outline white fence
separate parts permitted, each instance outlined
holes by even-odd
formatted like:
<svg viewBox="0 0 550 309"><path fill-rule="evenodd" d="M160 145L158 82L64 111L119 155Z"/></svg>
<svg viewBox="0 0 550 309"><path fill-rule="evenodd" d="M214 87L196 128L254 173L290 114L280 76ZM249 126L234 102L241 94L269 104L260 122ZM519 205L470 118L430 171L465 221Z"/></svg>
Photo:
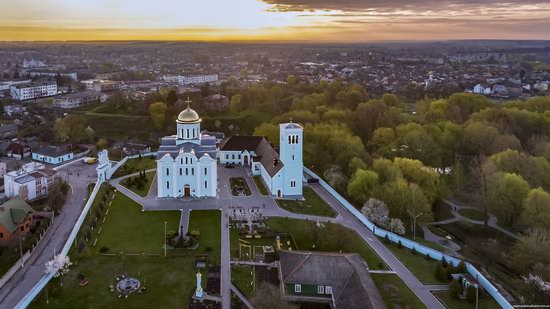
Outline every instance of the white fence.
<svg viewBox="0 0 550 309"><path fill-rule="evenodd" d="M356 218L376 235L384 238L387 236L389 240L395 243L401 242L403 246L410 249L414 249L421 254L428 255L433 259L440 260L444 257L447 261L455 266L459 264L460 260L433 249L425 246L419 243L400 236L394 233L390 232L378 227L375 228L374 224L368 220L365 216L338 193L327 183L308 168L304 167L305 173L314 178L319 180L319 184L337 200L349 210ZM513 308L511 304L505 299L495 286L491 284L489 280L482 275L472 264L465 262L468 273L474 277L485 290L488 294L492 296L498 304L504 308Z"/></svg>
<svg viewBox="0 0 550 309"><path fill-rule="evenodd" d="M94 188L83 209L66 242L60 254L67 255L71 245L75 240L78 232L85 219L88 212L101 186L101 182L97 181ZM31 302L40 292L52 278L54 274L52 272L48 273L45 273L43 277L39 281L23 298L17 305L16 308L26 308Z"/></svg>

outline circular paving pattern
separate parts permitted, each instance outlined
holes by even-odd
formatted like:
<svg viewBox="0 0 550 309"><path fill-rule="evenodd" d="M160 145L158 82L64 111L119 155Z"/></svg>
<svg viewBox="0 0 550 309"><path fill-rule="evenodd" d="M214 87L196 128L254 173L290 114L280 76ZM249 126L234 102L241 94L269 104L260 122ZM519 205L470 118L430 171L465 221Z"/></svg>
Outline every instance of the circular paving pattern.
<svg viewBox="0 0 550 309"><path fill-rule="evenodd" d="M130 294L138 290L139 290L140 286L141 285L139 280L134 278L128 277L120 280L117 284L117 291L122 294Z"/></svg>

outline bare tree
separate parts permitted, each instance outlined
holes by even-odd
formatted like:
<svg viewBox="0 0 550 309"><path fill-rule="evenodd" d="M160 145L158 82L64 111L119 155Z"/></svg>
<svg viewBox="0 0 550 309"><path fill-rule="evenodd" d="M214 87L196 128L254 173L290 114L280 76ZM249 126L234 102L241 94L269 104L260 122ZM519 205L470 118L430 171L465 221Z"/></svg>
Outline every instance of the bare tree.
<svg viewBox="0 0 550 309"><path fill-rule="evenodd" d="M489 178L495 171L496 173L496 168L492 162L488 160L486 156L482 155L477 155L473 160L473 166L472 170L474 175L474 179L476 183L476 187L478 188L479 198L479 203L481 204L486 215L485 218L485 224L487 227L488 221L488 186Z"/></svg>

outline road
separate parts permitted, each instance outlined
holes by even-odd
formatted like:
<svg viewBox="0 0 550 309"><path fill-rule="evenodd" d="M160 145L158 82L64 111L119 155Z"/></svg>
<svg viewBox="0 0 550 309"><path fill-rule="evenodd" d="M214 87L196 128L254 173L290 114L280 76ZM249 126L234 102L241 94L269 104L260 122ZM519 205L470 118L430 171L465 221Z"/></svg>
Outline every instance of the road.
<svg viewBox="0 0 550 309"><path fill-rule="evenodd" d="M17 303L32 289L45 273L45 263L53 257L55 253L61 251L67 239L83 208L87 195L87 186L91 183L95 183L96 177L95 165L87 165L80 162L75 162L62 168L58 171L62 178L70 183L70 188L65 205L59 215L54 218L52 225L31 255L25 266L12 277L0 290L0 308L14 308Z"/></svg>

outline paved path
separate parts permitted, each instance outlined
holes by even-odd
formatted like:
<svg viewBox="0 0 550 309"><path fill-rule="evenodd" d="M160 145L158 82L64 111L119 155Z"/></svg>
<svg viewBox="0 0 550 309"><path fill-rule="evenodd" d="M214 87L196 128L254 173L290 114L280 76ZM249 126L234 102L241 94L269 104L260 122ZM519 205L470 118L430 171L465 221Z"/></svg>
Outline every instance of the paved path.
<svg viewBox="0 0 550 309"><path fill-rule="evenodd" d="M232 284L234 283L230 283L230 287L232 292L243 302L248 309L254 309L253 305L250 302L237 288Z"/></svg>
<svg viewBox="0 0 550 309"><path fill-rule="evenodd" d="M231 264L242 265L248 265L261 266L274 267L278 267L278 263L276 261L274 262L269 263L265 262L250 261L242 260L233 260L232 259Z"/></svg>
<svg viewBox="0 0 550 309"><path fill-rule="evenodd" d="M54 254L60 252L66 241L84 206L88 193L87 186L91 183L95 183L96 177L95 165L87 165L80 162L72 162L58 170L61 177L70 183L70 188L65 205L59 215L53 219L53 224L39 243L22 269L15 274L0 290L0 308L14 308L17 303L35 286L45 273L45 263L53 258Z"/></svg>
<svg viewBox="0 0 550 309"><path fill-rule="evenodd" d="M460 209L474 209L479 211L479 209L469 206L461 205L449 200L444 200L444 202L451 206L451 212L455 217L458 220L466 221L467 222L478 225L483 225L486 223L483 221L479 221L471 219L461 215L459 212ZM520 236L514 233L513 233L506 229L501 227L497 223L497 218L493 214L489 214L489 219L487 225L519 241Z"/></svg>
<svg viewBox="0 0 550 309"><path fill-rule="evenodd" d="M180 222L180 231L177 231L182 233L185 235L188 231L188 226L190 214L190 210L188 209L182 209L181 213Z"/></svg>
<svg viewBox="0 0 550 309"><path fill-rule="evenodd" d="M221 285L222 309L230 309L231 303L231 293L230 289L231 281L230 253L229 217L227 212L222 212L221 217L221 259L221 277L220 281Z"/></svg>

